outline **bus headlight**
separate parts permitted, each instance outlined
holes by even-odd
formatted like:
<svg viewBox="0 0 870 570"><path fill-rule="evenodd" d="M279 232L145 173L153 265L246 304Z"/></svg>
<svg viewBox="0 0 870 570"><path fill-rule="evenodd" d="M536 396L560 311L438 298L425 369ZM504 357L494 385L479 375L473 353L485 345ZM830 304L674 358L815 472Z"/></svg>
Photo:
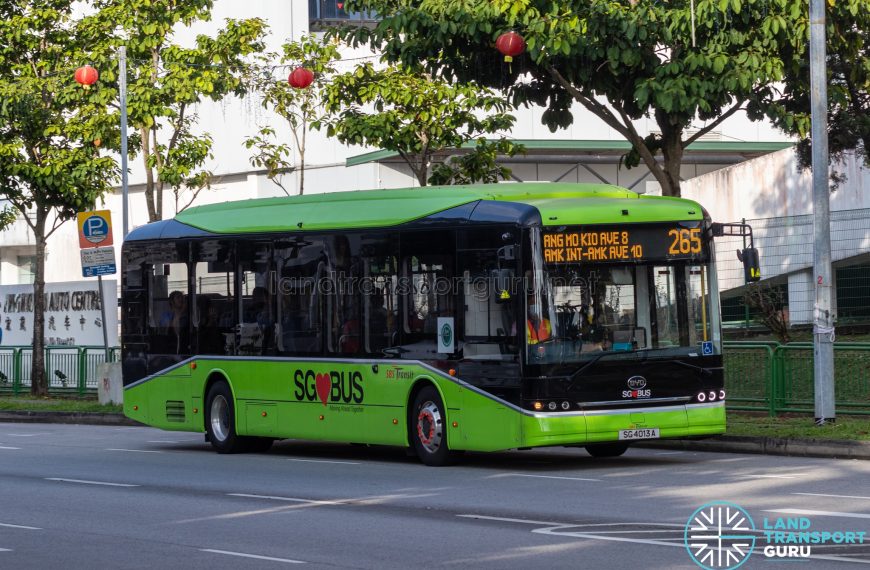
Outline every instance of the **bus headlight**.
<svg viewBox="0 0 870 570"><path fill-rule="evenodd" d="M567 401L563 401L561 405L563 410L568 410L570 407L570 403Z"/></svg>
<svg viewBox="0 0 870 570"><path fill-rule="evenodd" d="M709 401L713 401L715 400L717 395L715 391L710 391L708 397Z"/></svg>
<svg viewBox="0 0 870 570"><path fill-rule="evenodd" d="M554 411L557 409L557 404L555 401L551 401L548 405L549 410Z"/></svg>
<svg viewBox="0 0 870 570"><path fill-rule="evenodd" d="M720 400L724 400L725 398L725 393L724 389L723 389L719 391L719 398Z"/></svg>
<svg viewBox="0 0 870 570"><path fill-rule="evenodd" d="M705 402L707 398L706 393L704 392L699 392L696 397L699 402Z"/></svg>

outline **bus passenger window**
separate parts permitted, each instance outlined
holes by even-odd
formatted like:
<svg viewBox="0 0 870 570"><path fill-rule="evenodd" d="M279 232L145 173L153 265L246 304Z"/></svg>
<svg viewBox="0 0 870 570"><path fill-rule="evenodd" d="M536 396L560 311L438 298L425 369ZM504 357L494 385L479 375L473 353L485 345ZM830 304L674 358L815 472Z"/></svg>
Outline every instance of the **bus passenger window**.
<svg viewBox="0 0 870 570"><path fill-rule="evenodd" d="M194 257L195 263L194 284L196 299L194 306L193 329L195 341L194 351L198 354L209 355L221 355L232 354L234 346L234 331L236 320L234 307L235 289L234 275L231 256L232 243L208 240L194 245Z"/></svg>
<svg viewBox="0 0 870 570"><path fill-rule="evenodd" d="M329 277L327 259L322 240L309 238L291 238L279 240L275 242L275 261L277 272L277 285L276 314L278 325L277 351L284 354L316 354L322 351L321 322L322 318L324 290Z"/></svg>
<svg viewBox="0 0 870 570"><path fill-rule="evenodd" d="M188 290L188 269L186 263L155 263L151 277L149 323L151 342L151 352L157 354L167 354L186 355L190 354L190 337L189 333L190 313Z"/></svg>

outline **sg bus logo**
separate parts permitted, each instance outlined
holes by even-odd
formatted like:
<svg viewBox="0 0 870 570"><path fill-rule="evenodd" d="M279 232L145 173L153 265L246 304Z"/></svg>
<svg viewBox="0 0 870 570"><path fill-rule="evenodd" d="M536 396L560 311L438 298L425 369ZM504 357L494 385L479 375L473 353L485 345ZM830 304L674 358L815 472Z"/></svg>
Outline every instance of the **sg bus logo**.
<svg viewBox="0 0 870 570"><path fill-rule="evenodd" d="M335 371L319 372L312 370L296 370L294 374L294 381L295 387L294 396L297 400L313 402L320 400L325 406L331 403L362 403L364 398L363 381L361 373L357 371L348 372L344 371L339 372Z"/></svg>
<svg viewBox="0 0 870 570"><path fill-rule="evenodd" d="M754 523L748 512L736 504L725 502L714 502L703 505L693 513L686 524L684 535L684 544L693 561L700 567L709 570L733 570L744 564L752 553L756 540Z"/></svg>

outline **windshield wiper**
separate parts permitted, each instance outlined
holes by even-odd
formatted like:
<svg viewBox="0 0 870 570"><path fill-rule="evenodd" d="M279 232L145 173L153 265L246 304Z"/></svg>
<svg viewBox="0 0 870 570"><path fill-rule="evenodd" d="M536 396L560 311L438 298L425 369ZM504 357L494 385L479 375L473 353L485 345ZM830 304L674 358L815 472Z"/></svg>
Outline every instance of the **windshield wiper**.
<svg viewBox="0 0 870 570"><path fill-rule="evenodd" d="M582 373L593 365L605 356L613 353L606 352L602 352L594 357L586 363L579 369L570 376L569 380L569 384L567 390L573 389L575 383L579 378Z"/></svg>

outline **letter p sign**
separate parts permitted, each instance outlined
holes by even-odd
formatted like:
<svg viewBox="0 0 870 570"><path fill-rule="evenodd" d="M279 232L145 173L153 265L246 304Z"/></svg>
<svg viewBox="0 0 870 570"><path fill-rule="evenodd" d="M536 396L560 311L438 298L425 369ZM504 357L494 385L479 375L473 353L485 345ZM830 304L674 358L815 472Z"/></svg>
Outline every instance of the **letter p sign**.
<svg viewBox="0 0 870 570"><path fill-rule="evenodd" d="M80 248L85 248L102 247L109 246L113 244L111 225L111 218L109 210L101 210L103 211L81 212L77 214Z"/></svg>

